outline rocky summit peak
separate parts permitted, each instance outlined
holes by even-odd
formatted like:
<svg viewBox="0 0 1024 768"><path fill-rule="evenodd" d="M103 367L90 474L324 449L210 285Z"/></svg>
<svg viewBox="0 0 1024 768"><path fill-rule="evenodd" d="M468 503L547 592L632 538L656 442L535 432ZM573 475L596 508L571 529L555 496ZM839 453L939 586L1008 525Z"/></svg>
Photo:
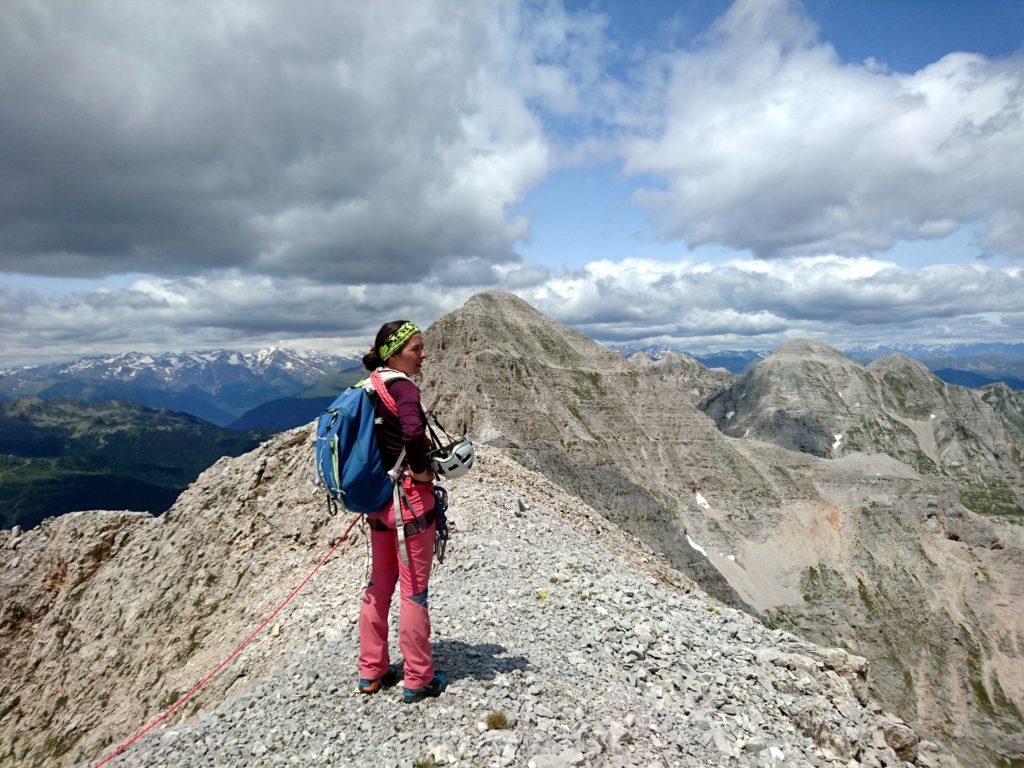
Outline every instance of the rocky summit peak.
<svg viewBox="0 0 1024 768"><path fill-rule="evenodd" d="M906 373L931 379L936 378L924 364L901 353L892 353L876 359L866 366L867 370L877 373Z"/></svg>
<svg viewBox="0 0 1024 768"><path fill-rule="evenodd" d="M554 325L552 321L523 299L511 293L497 290L490 290L473 295L465 304L442 318L451 318L473 322L485 327L507 329L508 325L533 324Z"/></svg>
<svg viewBox="0 0 1024 768"><path fill-rule="evenodd" d="M824 343L803 338L799 338L785 342L777 348L769 358L793 357L827 359L846 360L845 356L837 349Z"/></svg>
<svg viewBox="0 0 1024 768"><path fill-rule="evenodd" d="M979 388L980 391L988 393L998 393L1002 395L1012 394L1014 391L1006 382L1000 381L996 381Z"/></svg>
<svg viewBox="0 0 1024 768"><path fill-rule="evenodd" d="M513 308L520 311L536 311L530 304L515 294L506 291L496 290L489 290L475 294L466 302L465 307L474 307L479 306L487 308Z"/></svg>
<svg viewBox="0 0 1024 768"><path fill-rule="evenodd" d="M698 365L704 367L701 363L691 356L687 354L675 351L670 351L660 358L656 363L666 366L670 366L678 364Z"/></svg>
<svg viewBox="0 0 1024 768"><path fill-rule="evenodd" d="M708 370L699 361L689 355L674 351L670 351L656 358L643 351L639 351L626 358L630 363L643 366L652 366L665 369L670 369L683 367L688 368L698 368Z"/></svg>
<svg viewBox="0 0 1024 768"><path fill-rule="evenodd" d="M517 359L530 359L561 367L584 367L595 361L611 362L620 367L626 363L619 355L573 329L558 324L515 295L500 291L487 291L473 296L460 308L442 317L426 331L428 356L444 357L461 356L460 367L469 364L471 356L486 365L493 363L493 355L510 356ZM428 360L427 369L434 367Z"/></svg>

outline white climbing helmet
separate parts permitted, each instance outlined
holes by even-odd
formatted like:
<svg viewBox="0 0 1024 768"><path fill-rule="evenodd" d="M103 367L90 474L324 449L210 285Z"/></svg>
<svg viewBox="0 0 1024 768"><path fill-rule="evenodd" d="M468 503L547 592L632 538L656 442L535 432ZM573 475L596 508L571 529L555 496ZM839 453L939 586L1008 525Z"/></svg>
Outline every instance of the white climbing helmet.
<svg viewBox="0 0 1024 768"><path fill-rule="evenodd" d="M432 451L428 455L431 468L440 477L448 479L456 478L464 474L472 467L474 459L474 450L468 435L464 435L462 439Z"/></svg>

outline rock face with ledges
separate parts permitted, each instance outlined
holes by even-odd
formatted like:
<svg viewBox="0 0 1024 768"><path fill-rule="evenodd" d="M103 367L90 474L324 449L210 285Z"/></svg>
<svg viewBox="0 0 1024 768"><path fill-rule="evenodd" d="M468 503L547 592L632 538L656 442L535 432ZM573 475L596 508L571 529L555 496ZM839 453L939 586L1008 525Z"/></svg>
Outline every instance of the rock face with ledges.
<svg viewBox="0 0 1024 768"><path fill-rule="evenodd" d="M629 362L646 370L644 375L664 381L673 381L677 386L680 394L692 405L696 405L712 394L731 384L735 380L731 373L721 370L710 370L695 359L687 355L675 352L669 352L655 360L642 353L636 353L628 358Z"/></svg>
<svg viewBox="0 0 1024 768"><path fill-rule="evenodd" d="M394 696L354 697L355 617L363 581L362 538L312 581L294 606L180 714L201 717L155 734L125 764L271 765L295 758L303 765L408 764L414 757L458 764L711 765L895 765L916 746L918 765L954 765L932 742L942 741L973 765L1021 756L1024 689L1019 607L1024 601L1024 528L1001 516L980 516L960 505L953 477L921 473L895 456L852 452L828 459L758 440L727 437L691 403L694 382L626 361L506 295L485 293L426 331L431 355L423 389L447 425L467 424L481 445L480 466L450 487L457 530L451 560L436 572L431 591L440 660L454 673L450 694L426 707L397 708ZM312 489L309 432L302 429L283 434L249 455L219 462L199 478L162 520L110 512L75 515L8 538L0 550L0 764L62 764L93 758L158 712L221 659L322 556L347 520L328 517ZM512 730L480 733L477 722L494 709L511 716ZM731 605L711 601L697 585L707 585ZM816 651L808 639L852 651Z"/></svg>
<svg viewBox="0 0 1024 768"><path fill-rule="evenodd" d="M785 344L726 389L707 398L701 406L726 435L769 441L793 450L834 458L854 452L883 453L898 459L924 474L948 475L956 482L962 503L976 512L999 514L1024 514L1024 470L1014 436L1007 430L1006 421L977 392L942 382L920 363L898 354L888 355L863 367L826 345L800 340Z"/></svg>
<svg viewBox="0 0 1024 768"><path fill-rule="evenodd" d="M795 341L761 364L786 402L761 438L773 439L773 423L790 434L789 446L829 443L822 455L833 455L830 418L842 407L852 423L874 407L883 418L866 422L865 434L882 434L871 454L835 449L838 460L785 449L758 440L722 437L709 419L691 405L692 387L659 376L642 358L626 362L574 331L559 326L511 295L490 292L476 297L428 329L424 390L444 419L470 429L476 439L498 444L667 556L695 580L725 597L713 576L724 579L741 604L774 622L790 623L822 642L845 645L873 659L875 694L969 757L1016 754L1024 747L1021 724L1013 712L1024 702L1018 620L1011 609L1024 593L1021 527L998 520L986 521L961 506L953 477L937 472L902 415L882 410L884 386L874 375L825 345ZM987 706L997 686L1007 706L1000 709ZM743 397L741 377L730 390L738 404L754 395ZM697 567L702 560L715 574Z"/></svg>
<svg viewBox="0 0 1024 768"><path fill-rule="evenodd" d="M882 384L888 406L913 429L920 445L930 450L939 471L952 477L959 488L961 501L973 511L995 514L1024 514L1024 466L1021 462L1019 446L996 410L976 391L943 382L921 364L902 355L890 355L872 362L867 368Z"/></svg>
<svg viewBox="0 0 1024 768"><path fill-rule="evenodd" d="M917 746L917 733L867 699L867 662L840 649L819 647L714 601L639 541L610 524L591 508L495 449L482 449L474 473L450 485L455 533L446 563L436 566L431 585L434 651L451 684L442 698L414 707L402 706L395 689L368 698L355 693L359 606L364 576L361 539L340 551L266 632L181 710L110 766L407 765L416 760L455 765L773 765L824 766L857 758L867 765L896 764L896 750ZM307 430L295 430L238 459L219 463L185 494L168 521L122 513L80 513L48 522L5 549L4 622L21 619L22 653L6 656L4 669L4 766L92 764L209 669L312 567L345 521L318 516L302 472L312 446ZM924 765L954 765L933 743L923 742ZM501 716L506 728L487 731L486 715Z"/></svg>
<svg viewBox="0 0 1024 768"><path fill-rule="evenodd" d="M1022 683L1020 606L1024 601L1024 529L1002 517L986 518L962 508L948 479L922 476L890 457L853 454L837 459L823 459L760 442L737 440L737 445L766 475L775 478L788 501L761 538L738 543L735 564L728 563L730 580L742 594L762 595L757 605L769 622L822 642L848 647L872 660L872 693L908 720L951 744L973 764L985 764L1000 755L1016 755L1024 745L1024 721L1020 716ZM765 585L792 587L799 595L773 593Z"/></svg>
<svg viewBox="0 0 1024 768"><path fill-rule="evenodd" d="M497 291L477 294L458 310L442 317L425 332L428 356L423 373L423 389L428 406L432 404L450 427L469 431L474 440L504 447L520 462L541 472L671 559L684 572L712 594L735 605L743 605L720 573L687 540L687 531L703 530L705 518L694 494L699 488L751 516L773 492L745 459L730 446L707 417L691 405L693 376L682 375L671 359L664 367L625 359L588 338L545 317L517 297Z"/></svg>
<svg viewBox="0 0 1024 768"><path fill-rule="evenodd" d="M1018 447L1024 444L1024 392L1014 390L1000 382L981 388L981 397L995 412L1015 442Z"/></svg>

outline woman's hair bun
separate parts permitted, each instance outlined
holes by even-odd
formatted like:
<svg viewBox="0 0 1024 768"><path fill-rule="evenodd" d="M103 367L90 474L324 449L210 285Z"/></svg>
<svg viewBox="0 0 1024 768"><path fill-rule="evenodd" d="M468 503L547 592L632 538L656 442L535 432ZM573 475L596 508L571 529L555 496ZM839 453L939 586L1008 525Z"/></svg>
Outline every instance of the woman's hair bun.
<svg viewBox="0 0 1024 768"><path fill-rule="evenodd" d="M361 358L364 368L371 372L384 365L384 361L380 357L379 353L375 350L371 350Z"/></svg>

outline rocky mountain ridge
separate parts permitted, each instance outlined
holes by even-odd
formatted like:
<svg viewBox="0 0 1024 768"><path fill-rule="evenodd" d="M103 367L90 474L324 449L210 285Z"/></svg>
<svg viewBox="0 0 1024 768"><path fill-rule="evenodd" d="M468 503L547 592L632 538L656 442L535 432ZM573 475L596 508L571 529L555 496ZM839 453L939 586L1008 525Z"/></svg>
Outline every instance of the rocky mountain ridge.
<svg viewBox="0 0 1024 768"><path fill-rule="evenodd" d="M360 532L259 639L162 727L110 763L114 766L408 765L413 759L443 765L623 766L672 765L806 766L901 765L906 757L923 766L953 766L957 762L869 699L864 660L837 649L820 648L711 600L658 556L578 500L495 449L482 448L475 473L450 485L456 529L448 561L435 569L431 591L435 649L452 682L441 700L418 707L402 707L392 693L362 698L354 691L358 609L364 569ZM222 460L199 479L163 518L120 512L75 513L6 539L0 553L0 645L3 649L0 721L3 765L89 765L173 701L224 655L320 558L348 520L327 516L308 479L309 429L285 433L243 457Z"/></svg>
<svg viewBox="0 0 1024 768"><path fill-rule="evenodd" d="M357 356L338 356L315 352L304 352L271 347L253 353L222 349L193 352L154 354L131 352L115 355L85 357L70 362L31 366L0 371L0 400L12 400L30 396L46 399L65 397L92 402L123 400L153 407L187 412L220 426L226 426L250 409L268 401L298 394L320 379L361 366Z"/></svg>
<svg viewBox="0 0 1024 768"><path fill-rule="evenodd" d="M863 724L857 706L895 711L919 733L954 750L971 766L1016 759L1022 754L1020 605L1024 596L1021 527L999 517L983 517L960 505L954 477L924 474L891 456L858 452L827 459L758 440L727 437L692 403L705 375L685 364L656 370L641 359L630 362L548 319L508 293L481 294L428 329L423 390L449 428L468 428L482 448L481 472L499 458L507 469L464 485L467 540L484 553L466 568L466 589L481 601L458 604L472 619L459 620L443 656L463 677L467 698L436 715L398 714L404 729L368 752L386 713L396 717L384 698L363 705L370 726L336 700L351 672L322 671L354 644L351 626L328 638L321 629L359 596L334 586L311 594L279 633L309 652L288 661L256 645L241 671L216 683L205 718L146 743L145 764L170 763L179 744L196 762L276 764L300 755L307 764L408 762L427 740L433 761L465 764L646 765L675 756L680 764L802 765L899 764L886 750L886 726ZM338 531L310 494L308 434L296 429L242 459L218 463L181 497L163 529L127 516L131 529L62 528L53 547L33 532L8 543L25 557L7 567L0 635L12 674L4 673L0 725L12 758L94 753L158 710L143 693L172 698L221 658L205 641L224 647L267 612L289 576L310 567ZM816 683L817 675L857 678L823 663L783 662L788 680L778 679L733 640L803 642L781 628L869 659L870 673L845 703ZM687 588L687 576L729 604L713 608L739 629L728 640L698 619L714 609L663 613ZM497 694L500 708L529 730L474 741L473 728ZM529 680L496 638L512 636L519 656L553 660ZM915 758L921 765L952 762L927 744ZM597 697L599 706L567 706L582 690ZM811 739L768 743L759 732ZM146 585L149 572L154 580L133 602L128 585ZM114 706L95 714L97 690ZM630 708L655 719L618 719ZM120 516L82 515L102 526ZM811 697L790 702L794 683ZM700 626L697 637L664 644ZM457 740L448 739L444 727L457 722ZM593 535L615 556L592 548Z"/></svg>
<svg viewBox="0 0 1024 768"><path fill-rule="evenodd" d="M767 356L770 351L738 350L725 350L702 353L694 353L686 351L680 347L669 345L657 345L613 344L609 347L628 358L637 355L643 355L656 362L669 355L679 355L693 359L710 370L720 369L735 375L742 373L751 365Z"/></svg>
<svg viewBox="0 0 1024 768"><path fill-rule="evenodd" d="M940 378L948 382L976 388L1001 380L1019 391L1024 385L1024 344L986 343L924 344L881 344L845 346L839 348L844 355L863 365L890 354L901 354L924 364ZM735 375L745 373L748 368L771 354L773 350L722 350L700 353L689 352L681 347L670 345L614 344L610 347L627 357L640 352L656 360L670 353L688 354L710 369L722 367Z"/></svg>
<svg viewBox="0 0 1024 768"><path fill-rule="evenodd" d="M1024 469L1019 448L1001 411L992 408L981 393L942 382L922 364L900 354L886 355L864 367L824 344L800 340L786 344L727 387L700 405L726 435L769 441L793 450L834 458L852 452L888 454L926 475L947 475L956 482L962 503L976 512L1024 514Z"/></svg>
<svg viewBox="0 0 1024 768"><path fill-rule="evenodd" d="M842 644L872 661L878 698L976 764L1024 754L1024 671L1018 607L1024 599L1024 544L1021 527L1005 520L980 516L963 507L955 477L925 472L883 453L852 451L837 460L785 449L757 439L725 436L689 399L693 386L686 378L659 377L542 316L515 296L494 292L478 295L428 329L424 390L443 420L504 449L645 542L715 596L830 645ZM825 345L796 343L780 351L805 371L788 382L840 403L856 404L855 390L881 394L881 385L861 367ZM912 447L913 431L901 424L897 435Z"/></svg>
<svg viewBox="0 0 1024 768"><path fill-rule="evenodd" d="M647 371L648 375L664 381L672 380L688 388L688 393L683 393L692 404L700 403L712 394L731 384L735 378L724 370L710 370L693 357L675 352L671 352L655 358L639 352L629 357L629 362Z"/></svg>

